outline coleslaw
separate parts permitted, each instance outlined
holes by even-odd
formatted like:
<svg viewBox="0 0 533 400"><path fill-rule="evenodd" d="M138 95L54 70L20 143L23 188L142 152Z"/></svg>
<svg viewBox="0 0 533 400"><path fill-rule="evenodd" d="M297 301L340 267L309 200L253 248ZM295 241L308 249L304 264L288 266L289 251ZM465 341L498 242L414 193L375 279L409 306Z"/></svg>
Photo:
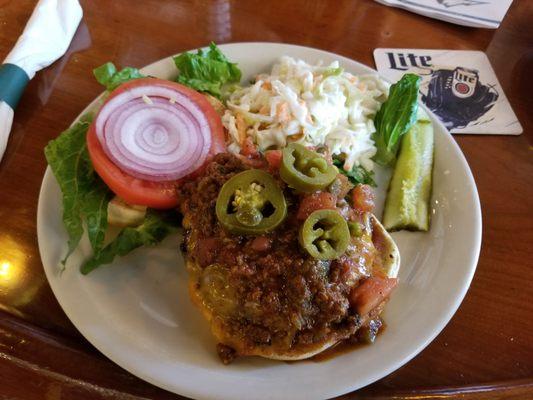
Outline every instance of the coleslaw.
<svg viewBox="0 0 533 400"><path fill-rule="evenodd" d="M377 152L372 136L376 130L374 124L373 118L387 97L389 85L374 75L356 76L344 71L337 61L325 66L319 64L311 65L303 61L284 55L274 66L269 74L259 74L251 86L238 89L231 94L226 102L228 108L223 116L222 121L230 136L229 152L239 153L248 139L262 151L281 148L290 142L298 142L311 147L327 146L333 156L341 160L343 168L347 171L359 166L369 171L373 170L372 158Z"/></svg>

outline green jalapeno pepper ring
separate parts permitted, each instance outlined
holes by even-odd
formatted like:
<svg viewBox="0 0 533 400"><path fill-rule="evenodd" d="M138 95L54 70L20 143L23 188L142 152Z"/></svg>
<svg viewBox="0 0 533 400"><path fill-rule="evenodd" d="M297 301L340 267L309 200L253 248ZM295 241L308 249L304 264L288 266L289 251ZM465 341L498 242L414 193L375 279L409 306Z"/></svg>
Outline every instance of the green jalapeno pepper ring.
<svg viewBox="0 0 533 400"><path fill-rule="evenodd" d="M257 169L251 169L235 175L222 186L216 201L216 215L223 227L235 234L244 234L259 235L274 230L285 218L287 214L287 205L282 191L273 177L265 171ZM268 211L269 215L265 215Z"/></svg>
<svg viewBox="0 0 533 400"><path fill-rule="evenodd" d="M337 167L328 164L326 160L319 154L306 148L303 144L291 143L282 150L282 161L280 169L280 176L287 184L293 188L303 192L311 192L325 188L334 180L338 173Z"/></svg>
<svg viewBox="0 0 533 400"><path fill-rule="evenodd" d="M335 259L342 255L346 250L350 241L350 233L347 222L337 211L324 209L313 212L304 222L299 233L299 240L301 245L313 258L321 260L330 260Z"/></svg>

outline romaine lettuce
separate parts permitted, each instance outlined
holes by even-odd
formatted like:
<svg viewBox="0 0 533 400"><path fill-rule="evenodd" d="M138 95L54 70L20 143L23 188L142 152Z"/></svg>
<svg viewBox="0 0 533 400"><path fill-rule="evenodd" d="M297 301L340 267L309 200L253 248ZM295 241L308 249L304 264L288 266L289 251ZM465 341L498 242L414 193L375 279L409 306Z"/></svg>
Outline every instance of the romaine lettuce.
<svg viewBox="0 0 533 400"><path fill-rule="evenodd" d="M145 245L154 245L158 243L170 234L174 233L181 224L176 212L170 211L167 212L157 211L149 209L146 217L143 223L136 227L127 227L121 230L116 238L98 253L94 254L92 258L82 265L81 270L82 274L87 274L102 265L111 263L116 256L123 256L135 249Z"/></svg>
<svg viewBox="0 0 533 400"><path fill-rule="evenodd" d="M374 120L376 131L374 135L374 140L377 148L377 152L375 156L375 161L381 165L390 165L395 161L402 137L411 127L417 121L418 99L418 91L421 78L414 74L405 74L397 83L393 84L390 88L388 99L383 103Z"/></svg>
<svg viewBox="0 0 533 400"><path fill-rule="evenodd" d="M68 246L68 251L62 262L64 266L68 257L77 246L83 234L83 220L86 221L90 241L95 255L99 252L102 246L107 225L107 204L112 195L112 193L96 174L91 163L86 146L86 134L93 116L89 114L81 118L82 119L46 145L45 156L58 182L63 195L63 221L69 237Z"/></svg>
<svg viewBox="0 0 533 400"><path fill-rule="evenodd" d="M94 69L93 73L97 81L105 87L108 91L112 91L121 84L131 80L146 77L140 73L138 69L130 67L126 67L119 71L118 71L113 63L109 62Z"/></svg>
<svg viewBox="0 0 533 400"><path fill-rule="evenodd" d="M196 54L186 52L174 57L175 64L179 71L177 81L196 90L209 93L219 98L222 96L222 86L231 83L238 83L241 78L241 72L236 63L231 63L215 44L211 43L207 52L202 49L198 50Z"/></svg>
<svg viewBox="0 0 533 400"><path fill-rule="evenodd" d="M143 245L152 245L161 241L169 234L174 232L179 224L179 220L174 212L161 212L149 209L143 223L137 227L127 227L121 230L117 237L104 247L104 237L108 227L107 216L108 203L114 195L96 173L93 167L87 150L86 135L93 117L89 114L84 116L74 125L59 135L56 139L49 142L45 149L45 156L54 174L62 192L63 214L63 221L69 237L68 242L68 250L62 262L64 266L68 257L77 247L83 234L85 223L93 254L92 258L82 265L81 269L82 273L86 274L103 264L109 263L118 255L122 256L134 249Z"/></svg>

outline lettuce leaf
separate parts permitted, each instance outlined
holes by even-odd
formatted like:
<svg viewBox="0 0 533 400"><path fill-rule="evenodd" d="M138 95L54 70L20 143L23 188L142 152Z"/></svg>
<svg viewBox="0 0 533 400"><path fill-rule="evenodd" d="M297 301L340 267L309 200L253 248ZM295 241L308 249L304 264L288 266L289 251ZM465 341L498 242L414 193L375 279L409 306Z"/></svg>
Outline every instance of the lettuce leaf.
<svg viewBox="0 0 533 400"><path fill-rule="evenodd" d="M86 221L89 239L94 253L97 254L101 250L107 225L107 203L112 196L111 192L95 172L89 158L86 143L86 134L93 116L89 114L82 117L81 120L65 131L54 140L50 141L45 148L45 156L59 184L62 193L63 213L63 221L69 237L67 253L62 261L64 266L67 259L77 246L83 234L83 220Z"/></svg>
<svg viewBox="0 0 533 400"><path fill-rule="evenodd" d="M361 166L354 166L351 171L344 170L342 161L338 159L334 159L333 164L338 167L339 172L348 177L350 181L354 184L367 184L373 187L377 187L377 186L373 178L374 172L367 170Z"/></svg>
<svg viewBox="0 0 533 400"><path fill-rule="evenodd" d="M160 242L168 235L176 232L180 224L180 220L175 212L171 211L167 212L157 211L149 209L146 217L143 223L136 227L127 227L122 230L115 239L80 267L82 274L87 274L102 265L111 263L116 256L123 256L135 249L145 245L154 245Z"/></svg>
<svg viewBox="0 0 533 400"><path fill-rule="evenodd" d="M86 134L92 120L93 116L89 114L84 116L75 124L45 146L45 156L59 184L62 193L63 213L63 221L69 237L67 253L62 261L63 267L70 255L76 249L84 232L85 223L89 239L94 254L80 269L85 274L101 265L112 262L115 256L124 255L136 248L145 245L154 245L176 230L180 222L175 212L161 212L149 209L143 223L136 228L128 227L124 228L112 242L103 248L105 234L108 226L107 219L107 205L114 195L95 172L89 157L86 144Z"/></svg>
<svg viewBox="0 0 533 400"><path fill-rule="evenodd" d="M388 99L382 105L375 117L374 122L376 129L374 136L374 140L377 148L377 152L374 159L378 164L386 166L391 164L395 161L401 139L405 134L417 120L419 86L421 78L414 74L405 74L399 81L390 87Z"/></svg>
<svg viewBox="0 0 533 400"><path fill-rule="evenodd" d="M221 97L223 85L230 83L238 83L241 78L241 72L236 63L231 63L215 44L211 43L207 52L202 49L198 50L196 54L190 53L183 53L173 58L174 62L180 73L177 79L178 82L199 91L207 92L219 98Z"/></svg>
<svg viewBox="0 0 533 400"><path fill-rule="evenodd" d="M97 81L105 87L108 91L112 91L121 84L131 80L146 77L140 73L138 69L130 67L123 68L122 70L118 71L113 63L109 62L94 69L93 73Z"/></svg>

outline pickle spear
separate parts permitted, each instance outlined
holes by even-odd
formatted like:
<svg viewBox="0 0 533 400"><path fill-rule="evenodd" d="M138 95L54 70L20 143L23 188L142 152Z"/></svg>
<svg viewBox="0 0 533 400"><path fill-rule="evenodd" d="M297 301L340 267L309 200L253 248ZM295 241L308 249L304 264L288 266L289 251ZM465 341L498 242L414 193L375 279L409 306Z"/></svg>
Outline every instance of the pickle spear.
<svg viewBox="0 0 533 400"><path fill-rule="evenodd" d="M434 137L432 123L424 112L419 109L418 120L403 137L398 156L386 199L383 220L383 224L387 230L392 231L405 229L415 231L428 231L430 223L430 209L429 205L432 187L432 176L434 153Z"/></svg>

